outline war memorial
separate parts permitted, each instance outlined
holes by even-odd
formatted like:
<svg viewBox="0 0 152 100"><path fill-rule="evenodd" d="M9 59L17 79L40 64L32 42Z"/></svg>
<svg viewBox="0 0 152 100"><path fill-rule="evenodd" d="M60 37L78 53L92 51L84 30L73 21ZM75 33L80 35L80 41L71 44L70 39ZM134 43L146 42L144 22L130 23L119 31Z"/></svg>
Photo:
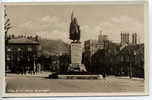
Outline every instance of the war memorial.
<svg viewBox="0 0 152 100"><path fill-rule="evenodd" d="M71 40L70 47L70 61L71 63L69 64L67 72L65 74L67 75L58 75L58 78L63 79L101 79L102 77L102 75L97 75L89 74L87 71L85 66L82 62L82 42L80 40L81 36L81 32L80 27L79 25L76 17L74 17L74 13L72 11L71 20L69 33L69 39Z"/></svg>
<svg viewBox="0 0 152 100"><path fill-rule="evenodd" d="M69 71L73 69L73 70L77 70L78 72L85 71L86 73L86 69L85 68L81 68L83 67L82 64L82 43L80 41L80 33L81 35L80 26L78 24L76 17L73 16L73 12L71 16L70 32L70 37L69 37L72 41L70 45L71 62L70 66L69 67Z"/></svg>

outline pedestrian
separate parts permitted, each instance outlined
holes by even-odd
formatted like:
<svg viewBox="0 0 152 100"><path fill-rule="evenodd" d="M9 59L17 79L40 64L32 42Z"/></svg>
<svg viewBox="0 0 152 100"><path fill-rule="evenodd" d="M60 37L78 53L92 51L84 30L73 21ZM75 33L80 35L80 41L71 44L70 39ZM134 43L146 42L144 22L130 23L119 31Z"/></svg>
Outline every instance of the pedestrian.
<svg viewBox="0 0 152 100"><path fill-rule="evenodd" d="M105 80L106 76L105 72L103 72L103 73L103 77Z"/></svg>
<svg viewBox="0 0 152 100"><path fill-rule="evenodd" d="M39 62L37 65L38 69L39 74L41 71L41 64Z"/></svg>

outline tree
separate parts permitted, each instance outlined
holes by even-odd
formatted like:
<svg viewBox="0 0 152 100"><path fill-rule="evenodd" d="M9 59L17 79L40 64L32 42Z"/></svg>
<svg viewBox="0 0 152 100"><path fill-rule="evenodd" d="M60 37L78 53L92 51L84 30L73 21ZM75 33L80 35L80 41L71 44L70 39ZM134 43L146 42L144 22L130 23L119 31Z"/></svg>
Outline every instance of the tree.
<svg viewBox="0 0 152 100"><path fill-rule="evenodd" d="M6 40L7 39L7 35L8 31L11 27L10 18L8 18L6 11L6 9L4 11L4 17L5 21L4 25L5 35ZM6 8L6 7L5 5L4 8Z"/></svg>
<svg viewBox="0 0 152 100"><path fill-rule="evenodd" d="M104 50L99 50L91 57L92 61L92 65L94 69L93 69L95 73L102 73L100 74L105 73L106 69L106 65L105 60L106 62L105 58L106 60L105 54L105 50L103 49Z"/></svg>
<svg viewBox="0 0 152 100"><path fill-rule="evenodd" d="M5 10L6 6L4 6L4 20L5 20L4 24L5 38L5 52L6 54L7 55L7 45L8 40L7 35L8 31L11 27L10 20L7 16L6 9ZM7 66L8 64L7 59L6 61L6 67L5 67L7 71ZM6 58L8 56L6 56L5 55L5 60Z"/></svg>

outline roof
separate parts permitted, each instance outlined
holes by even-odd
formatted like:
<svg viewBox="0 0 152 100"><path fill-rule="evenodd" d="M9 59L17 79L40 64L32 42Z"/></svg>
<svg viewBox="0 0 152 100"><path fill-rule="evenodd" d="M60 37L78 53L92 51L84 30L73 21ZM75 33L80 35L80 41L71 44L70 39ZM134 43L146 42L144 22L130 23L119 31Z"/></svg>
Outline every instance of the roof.
<svg viewBox="0 0 152 100"><path fill-rule="evenodd" d="M27 38L14 38L16 39L12 39L8 40L8 44L35 44L35 45L40 43L37 41L32 40Z"/></svg>
<svg viewBox="0 0 152 100"><path fill-rule="evenodd" d="M123 50L120 51L121 53L125 53L129 51L131 51L133 53L134 52L138 53L139 52L144 52L144 44L139 44L137 45L130 45L126 46Z"/></svg>

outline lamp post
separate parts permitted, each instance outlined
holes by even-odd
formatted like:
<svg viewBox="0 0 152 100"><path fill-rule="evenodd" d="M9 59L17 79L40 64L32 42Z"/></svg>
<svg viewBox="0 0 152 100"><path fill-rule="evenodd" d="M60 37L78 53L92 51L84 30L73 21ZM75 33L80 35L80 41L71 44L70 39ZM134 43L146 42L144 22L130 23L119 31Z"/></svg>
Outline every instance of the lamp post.
<svg viewBox="0 0 152 100"><path fill-rule="evenodd" d="M131 49L129 49L129 74L130 80L132 77L132 58Z"/></svg>
<svg viewBox="0 0 152 100"><path fill-rule="evenodd" d="M136 59L136 52L135 49L133 53L134 57L133 60L134 58L134 63L133 61L134 65L133 63L135 69Z"/></svg>
<svg viewBox="0 0 152 100"><path fill-rule="evenodd" d="M33 55L33 71L35 75L37 73L36 68L37 70L36 65L36 61L35 63L36 59L36 55Z"/></svg>
<svg viewBox="0 0 152 100"><path fill-rule="evenodd" d="M133 66L135 66L135 61L136 53L135 49L133 52L133 56L131 56L131 50L130 53L130 73L129 77L132 78L133 74ZM132 59L131 60L131 58L132 58Z"/></svg>

